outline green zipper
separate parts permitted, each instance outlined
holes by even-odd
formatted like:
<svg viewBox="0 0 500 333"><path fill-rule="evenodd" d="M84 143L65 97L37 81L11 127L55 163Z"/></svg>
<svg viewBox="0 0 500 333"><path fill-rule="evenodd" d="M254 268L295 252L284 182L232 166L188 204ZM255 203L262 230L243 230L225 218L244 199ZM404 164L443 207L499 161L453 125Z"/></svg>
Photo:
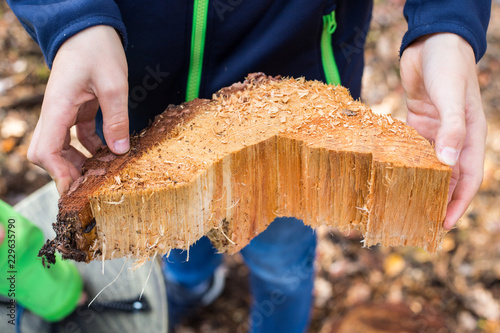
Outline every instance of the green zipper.
<svg viewBox="0 0 500 333"><path fill-rule="evenodd" d="M332 36L335 31L337 27L337 24L335 16L335 11L333 11L329 14L323 16L323 29L321 37L321 55L323 66L324 71L327 83L330 84L339 85L341 82L339 72L335 60L332 43Z"/></svg>
<svg viewBox="0 0 500 333"><path fill-rule="evenodd" d="M206 31L208 8L209 0L194 0L194 5L192 29L190 63L188 75L186 94L186 101L190 101L198 97L199 93L202 74L203 61Z"/></svg>

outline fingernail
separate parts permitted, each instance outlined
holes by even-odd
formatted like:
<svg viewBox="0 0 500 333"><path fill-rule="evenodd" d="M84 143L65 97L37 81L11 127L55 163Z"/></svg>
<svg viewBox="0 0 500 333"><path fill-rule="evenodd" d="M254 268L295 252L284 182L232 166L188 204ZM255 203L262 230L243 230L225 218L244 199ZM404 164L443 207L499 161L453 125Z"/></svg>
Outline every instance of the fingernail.
<svg viewBox="0 0 500 333"><path fill-rule="evenodd" d="M455 149L450 147L444 147L441 151L440 155L441 159L442 162L450 166L451 166L455 165L458 159L459 154L458 150Z"/></svg>
<svg viewBox="0 0 500 333"><path fill-rule="evenodd" d="M129 149L129 138L124 138L126 139L123 139L115 141L114 146L115 153L122 154L126 153Z"/></svg>

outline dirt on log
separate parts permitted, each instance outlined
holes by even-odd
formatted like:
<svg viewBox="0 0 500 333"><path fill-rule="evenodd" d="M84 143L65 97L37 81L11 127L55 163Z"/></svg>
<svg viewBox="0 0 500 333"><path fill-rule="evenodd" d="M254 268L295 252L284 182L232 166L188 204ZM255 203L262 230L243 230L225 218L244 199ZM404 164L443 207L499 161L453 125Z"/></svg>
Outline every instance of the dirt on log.
<svg viewBox="0 0 500 333"><path fill-rule="evenodd" d="M442 224L445 216L451 169L438 161L431 144L410 127L390 117L373 114L369 108L352 98L346 88L302 79L268 77L261 73L249 74L246 81L221 90L210 100L199 99L177 106L169 106L165 112L157 116L150 127L131 139L131 149L126 155L116 156L107 147L85 162L82 175L60 199L58 221L53 225L58 236L45 244L39 255L53 263L56 248L66 258L87 262L96 259L109 259L127 256L144 260L156 254L163 254L174 248L186 249L204 235L208 236L220 252L235 253L245 246L278 216L295 216L314 228L324 224L343 230L358 230L364 235L364 246L379 244L387 246L419 246L431 252L437 251L445 234Z"/></svg>

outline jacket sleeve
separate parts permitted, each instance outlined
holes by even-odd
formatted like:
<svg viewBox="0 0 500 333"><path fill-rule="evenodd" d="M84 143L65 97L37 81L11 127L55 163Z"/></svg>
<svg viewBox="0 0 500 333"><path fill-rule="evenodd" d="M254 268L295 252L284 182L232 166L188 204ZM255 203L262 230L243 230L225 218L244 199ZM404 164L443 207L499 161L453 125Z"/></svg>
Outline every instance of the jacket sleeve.
<svg viewBox="0 0 500 333"><path fill-rule="evenodd" d="M424 35L441 32L448 32L457 34L464 38L473 48L475 55L476 61L479 61L486 51L486 32L490 18L491 6L491 0L408 0L405 5L404 12L405 17L408 23L408 30L404 36L400 51L400 55L416 39Z"/></svg>
<svg viewBox="0 0 500 333"><path fill-rule="evenodd" d="M63 260L57 255L56 264L50 266L50 270L45 268L37 256L39 250L44 243L45 238L41 230L31 222L18 213L8 204L0 200L0 224L5 230L5 239L0 245L0 271L2 275L0 282L0 294L12 299L39 316L50 322L58 321L63 319L74 311L82 292L83 284L80 274L72 262ZM8 315L8 320L15 319Z"/></svg>
<svg viewBox="0 0 500 333"><path fill-rule="evenodd" d="M121 17L120 11L115 1L111 0L7 0L9 5L21 23L30 35L39 45L44 55L47 65L51 68L55 56L60 46L69 38L79 32L87 28L98 25L106 25L114 27L121 35L125 47L126 45L126 30Z"/></svg>

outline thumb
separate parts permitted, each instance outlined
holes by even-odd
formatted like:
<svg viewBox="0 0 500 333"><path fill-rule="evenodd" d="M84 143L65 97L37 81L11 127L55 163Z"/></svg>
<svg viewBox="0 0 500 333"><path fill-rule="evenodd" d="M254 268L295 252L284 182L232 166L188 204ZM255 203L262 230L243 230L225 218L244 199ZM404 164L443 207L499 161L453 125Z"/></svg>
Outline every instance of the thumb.
<svg viewBox="0 0 500 333"><path fill-rule="evenodd" d="M439 113L440 119L440 123L435 140L435 147L437 156L440 161L446 165L453 166L457 163L460 152L462 149L466 134L465 109L465 104L466 86L465 82L457 78L450 83L443 82L441 79L436 79L431 86L431 100Z"/></svg>
<svg viewBox="0 0 500 333"><path fill-rule="evenodd" d="M435 144L436 153L439 160L446 165L453 166L457 163L460 153L462 149L466 134L466 128L464 110L460 105L455 107L449 107L442 109L440 115L441 121L441 125L437 133Z"/></svg>
<svg viewBox="0 0 500 333"><path fill-rule="evenodd" d="M428 39L429 47L425 47L425 53L422 57L423 76L425 81L425 86L432 103L437 110L440 118L440 123L435 140L435 147L437 156L440 161L445 164L451 166L456 165L465 140L466 132L466 123L465 116L467 81L468 70L464 66L463 57L470 57L470 46L467 46L466 51L461 52L450 53L451 47L456 47L456 43L463 40L459 37L453 35L450 42L450 35L437 35Z"/></svg>
<svg viewBox="0 0 500 333"><path fill-rule="evenodd" d="M128 84L126 79L119 83L104 88L98 89L97 93L103 116L103 130L105 139L110 149L116 154L124 154L130 149L129 134L128 105L127 106L128 96Z"/></svg>

